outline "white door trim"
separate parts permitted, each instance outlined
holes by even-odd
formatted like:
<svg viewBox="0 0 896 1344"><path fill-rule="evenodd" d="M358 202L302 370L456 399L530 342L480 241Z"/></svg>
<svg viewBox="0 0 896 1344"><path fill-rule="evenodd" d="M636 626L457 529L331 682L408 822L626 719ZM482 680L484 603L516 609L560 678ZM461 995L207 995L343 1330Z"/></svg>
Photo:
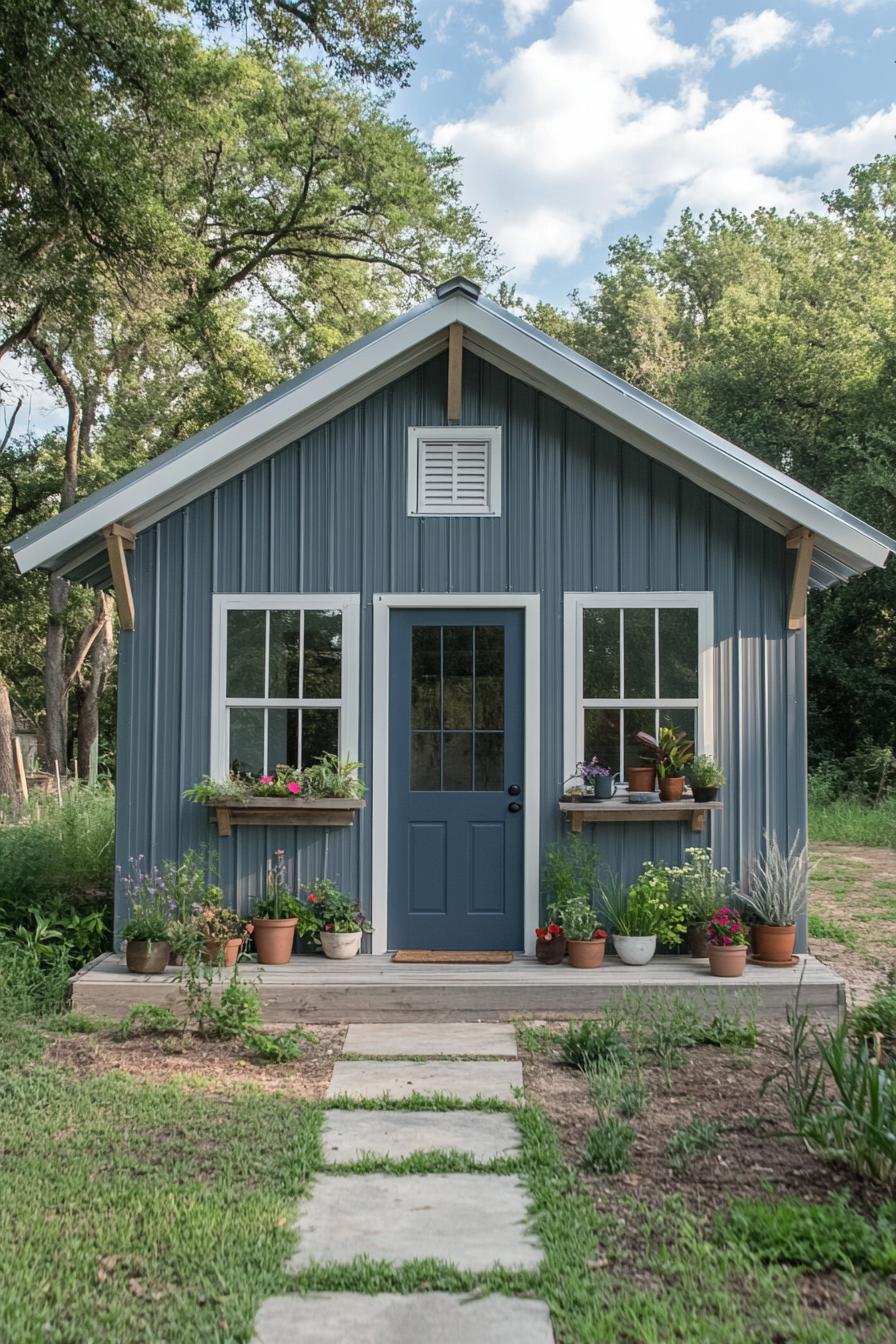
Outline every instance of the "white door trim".
<svg viewBox="0 0 896 1344"><path fill-rule="evenodd" d="M395 609L521 609L524 613L524 801L526 821L524 831L524 943L526 954L534 955L535 931L539 913L540 805L540 599L538 594L477 593L419 594L373 594L373 724L371 786L372 872L372 953L384 953L388 948L389 706L389 644L390 610Z"/></svg>

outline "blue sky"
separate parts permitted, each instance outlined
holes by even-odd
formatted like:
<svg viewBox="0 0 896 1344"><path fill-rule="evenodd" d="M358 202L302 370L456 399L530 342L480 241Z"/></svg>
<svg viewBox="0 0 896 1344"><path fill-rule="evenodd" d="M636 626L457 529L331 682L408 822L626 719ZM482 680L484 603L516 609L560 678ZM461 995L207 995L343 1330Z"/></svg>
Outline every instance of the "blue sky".
<svg viewBox="0 0 896 1344"><path fill-rule="evenodd" d="M420 9L426 40L411 86L395 97L394 108L437 144L452 144L463 157L464 189L500 245L509 277L525 295L562 302L574 287L586 288L605 257L608 243L626 232L660 234L684 206L814 208L822 192L845 181L849 165L896 149L896 0L799 0L765 5L713 0L449 0L446 6L423 0Z"/></svg>

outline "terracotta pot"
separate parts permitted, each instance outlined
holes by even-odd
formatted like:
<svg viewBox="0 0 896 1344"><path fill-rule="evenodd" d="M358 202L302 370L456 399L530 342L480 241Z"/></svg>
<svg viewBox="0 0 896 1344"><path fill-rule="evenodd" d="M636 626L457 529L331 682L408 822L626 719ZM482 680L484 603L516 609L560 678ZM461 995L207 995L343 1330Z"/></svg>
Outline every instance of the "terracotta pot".
<svg viewBox="0 0 896 1344"><path fill-rule="evenodd" d="M215 963L219 963L226 967L232 967L236 964L243 941L241 937L225 940L205 940L205 961Z"/></svg>
<svg viewBox="0 0 896 1344"><path fill-rule="evenodd" d="M683 795L685 780L684 776L662 778L659 782L659 789L661 801L668 802L680 801Z"/></svg>
<svg viewBox="0 0 896 1344"><path fill-rule="evenodd" d="M627 772L627 779L629 792L650 792L655 790L656 771L654 766L642 766L640 767L630 767Z"/></svg>
<svg viewBox="0 0 896 1344"><path fill-rule="evenodd" d="M159 974L165 971L168 964L171 951L170 944L165 941L150 942L139 940L129 940L125 947L125 959L128 970L133 973L150 974Z"/></svg>
<svg viewBox="0 0 896 1344"><path fill-rule="evenodd" d="M606 939L575 940L569 938L568 946L570 965L578 969L597 968L603 964L606 946Z"/></svg>
<svg viewBox="0 0 896 1344"><path fill-rule="evenodd" d="M726 978L743 976L748 949L746 945L721 947L710 944L708 951L710 967L710 972L713 976Z"/></svg>
<svg viewBox="0 0 896 1344"><path fill-rule="evenodd" d="M543 964L558 964L562 962L567 952L567 941L565 937L559 936L548 941L536 940L536 959Z"/></svg>
<svg viewBox="0 0 896 1344"><path fill-rule="evenodd" d="M692 925L687 928L687 943L690 956L696 959L706 959L709 955L709 944L705 934L705 925Z"/></svg>
<svg viewBox="0 0 896 1344"><path fill-rule="evenodd" d="M693 797L695 802L712 802L717 800L719 792L719 788L693 785L692 788Z"/></svg>
<svg viewBox="0 0 896 1344"><path fill-rule="evenodd" d="M360 931L347 933L338 933L322 931L320 935L322 948L326 957L333 959L350 959L359 953L362 935Z"/></svg>
<svg viewBox="0 0 896 1344"><path fill-rule="evenodd" d="M626 936L614 934L614 949L620 960L626 964L633 965L643 965L648 963L656 953L656 936Z"/></svg>
<svg viewBox="0 0 896 1344"><path fill-rule="evenodd" d="M259 965L280 965L288 963L292 954L297 918L287 919L259 918L253 919L255 948Z"/></svg>
<svg viewBox="0 0 896 1344"><path fill-rule="evenodd" d="M755 924L753 928L753 950L758 960L786 963L792 958L795 943L796 925L774 926Z"/></svg>

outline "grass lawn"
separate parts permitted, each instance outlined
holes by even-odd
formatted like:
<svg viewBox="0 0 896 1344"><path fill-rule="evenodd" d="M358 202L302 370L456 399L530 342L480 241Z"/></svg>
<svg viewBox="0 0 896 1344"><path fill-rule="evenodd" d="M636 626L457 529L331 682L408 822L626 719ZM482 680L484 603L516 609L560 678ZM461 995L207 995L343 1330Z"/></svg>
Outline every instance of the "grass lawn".
<svg viewBox="0 0 896 1344"><path fill-rule="evenodd" d="M170 1067L170 1044L163 1038L142 1043L148 1076L140 1077L134 1042L115 1043L108 1031L85 1038L81 1053L46 1032L8 1033L0 1086L0 1253L10 1271L0 1278L0 1337L4 1344L209 1341L247 1344L259 1301L270 1294L321 1289L375 1291L484 1290L542 1296L550 1303L558 1344L784 1344L890 1344L896 1324L889 1273L896 1263L889 1224L879 1222L882 1195L821 1165L785 1136L772 1100L760 1096L761 1078L772 1062L771 1045L679 1048L669 1034L676 1011L646 1024L630 1119L634 1137L629 1157L612 1176L585 1168L586 1140L608 1098L585 1074L565 1066L550 1032L520 1031L529 1105L508 1108L521 1126L523 1156L505 1165L526 1180L547 1261L538 1273L463 1274L444 1264L316 1266L289 1280L281 1268L293 1247L292 1224L301 1195L320 1160L319 1134L325 1073L303 1061L278 1071L283 1078L309 1070L314 1088L277 1092L266 1067L255 1070L261 1086L236 1079L226 1042L217 1069L208 1043L180 1060L181 1078L152 1065L153 1052ZM408 1169L441 1171L468 1166L439 1153L415 1159ZM819 1211L805 1234L798 1222L806 1198ZM795 1197L798 1206L770 1224L767 1210ZM831 1189L852 1200L848 1211L829 1200ZM390 1170L390 1164L367 1160L357 1170Z"/></svg>
<svg viewBox="0 0 896 1344"><path fill-rule="evenodd" d="M874 808L845 798L823 803L809 803L809 830L810 844L817 841L831 842L849 845L896 848L896 798L890 798Z"/></svg>

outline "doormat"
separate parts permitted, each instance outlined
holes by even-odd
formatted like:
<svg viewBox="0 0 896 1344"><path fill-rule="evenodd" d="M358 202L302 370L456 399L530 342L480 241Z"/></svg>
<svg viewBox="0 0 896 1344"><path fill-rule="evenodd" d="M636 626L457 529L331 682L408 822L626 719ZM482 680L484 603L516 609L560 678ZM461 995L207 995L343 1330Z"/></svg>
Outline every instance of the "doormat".
<svg viewBox="0 0 896 1344"><path fill-rule="evenodd" d="M411 950L401 950L393 953L392 962L416 963L505 964L513 961L513 954L508 951L453 951Z"/></svg>

